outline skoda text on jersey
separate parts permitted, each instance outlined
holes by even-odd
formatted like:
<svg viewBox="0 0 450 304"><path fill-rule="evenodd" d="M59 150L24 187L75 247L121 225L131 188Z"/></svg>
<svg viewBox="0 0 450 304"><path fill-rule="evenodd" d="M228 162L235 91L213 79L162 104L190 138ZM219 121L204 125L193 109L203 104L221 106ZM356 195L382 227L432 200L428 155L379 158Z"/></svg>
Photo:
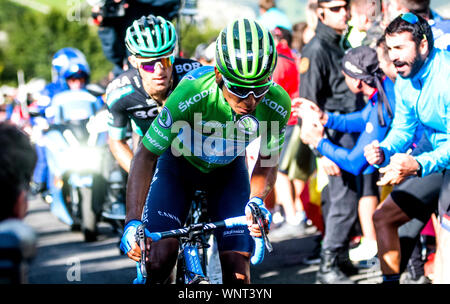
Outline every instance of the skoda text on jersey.
<svg viewBox="0 0 450 304"><path fill-rule="evenodd" d="M284 141L285 126L290 116L291 104L289 96L280 85L274 84L258 105L253 113L245 115L239 115L233 112L215 81L215 75L212 67L203 67L189 74L183 79L167 101L165 105L144 136L143 143L145 147L154 153L160 155L170 146L175 156L183 155L189 162L203 172L209 172L213 169L229 164L238 156L243 154L248 144L257 138L261 136L261 155L265 157L261 162L262 166L275 166L278 162L278 156Z"/></svg>

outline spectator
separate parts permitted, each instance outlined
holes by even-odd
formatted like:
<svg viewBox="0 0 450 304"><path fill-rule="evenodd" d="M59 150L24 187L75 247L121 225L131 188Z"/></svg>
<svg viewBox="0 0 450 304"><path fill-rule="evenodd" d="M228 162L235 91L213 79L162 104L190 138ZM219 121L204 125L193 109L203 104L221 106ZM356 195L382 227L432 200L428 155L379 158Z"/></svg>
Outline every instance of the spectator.
<svg viewBox="0 0 450 304"><path fill-rule="evenodd" d="M320 0L317 11L319 18L315 36L302 50L300 82L300 97L314 101L322 111L328 111L342 114L353 112L362 108L365 103L352 93L346 85L344 76L341 72L341 62L344 52L340 45L341 38L346 28L348 19L347 2L342 0ZM317 275L317 283L354 283L346 276L356 272L348 257L349 234L357 218L357 177L345 171L341 171L337 165L325 157L321 157L320 162L328 176L328 185L322 192L323 212L325 227L325 233L322 245L320 268ZM356 142L355 134L327 131L327 137L336 144L346 148L351 149Z"/></svg>
<svg viewBox="0 0 450 304"><path fill-rule="evenodd" d="M399 228L399 237L401 246L402 256L400 263L400 272L408 265L408 272L405 274L408 279L403 282L416 283L426 283L429 281L422 275L424 272L424 262L420 260L420 256L415 252L420 245L419 234L423 227L423 223L419 220L413 219ZM394 9L391 9L391 14L398 14L402 12L411 12L420 16L426 20L432 29L434 41L434 47L446 50L450 50L450 45L448 37L450 34L450 20L441 20L429 7L431 1L401 0L391 2ZM396 77L396 71L395 67L390 59L383 56L379 59L385 66L386 74L390 77ZM385 45L384 40L384 35L380 40L381 45ZM384 53L387 55L387 49ZM412 255L408 262L410 254ZM379 52L382 49L378 48Z"/></svg>
<svg viewBox="0 0 450 304"><path fill-rule="evenodd" d="M387 17L388 17L387 21L391 21L399 15L403 13L409 12L413 13L422 17L426 20L432 19L436 21L441 21L443 18L440 16L430 8L430 0L389 0L387 4Z"/></svg>
<svg viewBox="0 0 450 304"><path fill-rule="evenodd" d="M0 125L0 190L2 194L2 203L0 207L0 251L6 250L1 255L2 259L7 259L8 250L18 249L21 256L25 259L30 259L35 255L36 247L36 235L33 229L22 222L26 214L28 206L27 200L30 181L37 158L36 153L26 134L15 126L3 121ZM10 276L6 278L0 278L4 281L14 283L25 283L27 278L23 276L21 269L24 265L13 265L18 268L8 270L14 272L14 276ZM11 262L16 260L18 256L14 256L6 264L4 260L0 260L0 269L6 270L4 267L12 267Z"/></svg>
<svg viewBox="0 0 450 304"><path fill-rule="evenodd" d="M389 50L389 56L394 63L399 74L395 85L397 107L392 129L380 145L377 141L365 147L365 155L369 163L381 165L380 173L384 174L378 185L398 185L383 203L374 215L381 269L383 274L383 283L398 283L401 271L400 258L400 245L398 227L414 218L421 220L423 227L427 223L439 200L440 231L438 231L438 243L436 257L436 282L450 282L447 276L450 272L449 261L450 254L448 220L450 216L449 199L449 149L448 110L450 99L446 82L449 77L450 58L447 52L434 48L431 29L426 20L411 13L399 15L386 29L386 44ZM415 132L419 125L424 125L425 140L431 144L431 149L414 153L421 148L421 142L411 155L405 153L411 143Z"/></svg>
<svg viewBox="0 0 450 304"><path fill-rule="evenodd" d="M270 31L277 27L281 27L291 31L292 29L292 25L287 16L283 11L276 7L276 0L259 0L260 15L258 21L265 27Z"/></svg>
<svg viewBox="0 0 450 304"><path fill-rule="evenodd" d="M285 222L271 233L271 237L300 236L304 231L305 227L306 217L300 195L305 188L307 179L311 173L311 168L315 169L309 162L307 168L302 168L302 164L296 154L297 154L301 146L305 147L299 140L298 131L294 131L298 122L296 115L291 115L286 127L285 140L280 156L279 168L274 189L276 202L282 206L284 211ZM273 76L273 80L284 88L289 95L291 100L299 96L299 73L297 69L296 60L295 56L290 47L292 40L292 35L290 31L281 27L277 27L271 31L274 38L278 55L277 64ZM308 156L312 156L311 150Z"/></svg>
<svg viewBox="0 0 450 304"><path fill-rule="evenodd" d="M164 0L160 1L150 0L108 0L104 1L100 0L89 0L88 2L92 7L92 15L95 24L99 25L98 33L105 56L109 61L113 63L113 68L112 73L114 77L118 75L128 68L129 65L127 61L129 54L126 49L124 43L126 29L130 26L132 22L142 16L151 14L163 17L168 20L172 20L178 13L180 6L180 0Z"/></svg>
<svg viewBox="0 0 450 304"><path fill-rule="evenodd" d="M365 40L368 30L371 26L375 20L376 16L379 15L377 3L376 1L358 0L350 0L350 14L351 18L348 23L349 26L344 38L345 48L354 48L362 45L366 45Z"/></svg>
<svg viewBox="0 0 450 304"><path fill-rule="evenodd" d="M194 55L192 59L197 61L203 65L214 65L215 63L215 57L214 59L215 51L215 41L208 44L209 43L202 43L200 44L196 47Z"/></svg>
<svg viewBox="0 0 450 304"><path fill-rule="evenodd" d="M308 26L306 22L300 22L293 25L292 40L291 46L292 46L293 51L297 52L300 56L303 46L307 43L305 39L305 31L307 30L307 26Z"/></svg>
<svg viewBox="0 0 450 304"><path fill-rule="evenodd" d="M306 17L307 29L305 32L305 43L307 43L314 37L317 26L318 20L317 10L318 6L317 0L308 0L307 6L306 9Z"/></svg>
<svg viewBox="0 0 450 304"><path fill-rule="evenodd" d="M438 48L443 49L450 50L450 43L448 38L450 34L450 20L445 20L443 19L433 11L430 8L430 0L393 0L392 4L395 8L394 15L402 13L410 12L423 18L428 22L431 27L433 33L434 41L434 46Z"/></svg>
<svg viewBox="0 0 450 304"><path fill-rule="evenodd" d="M359 246L350 251L350 258L354 261L368 260L374 257L377 252L376 237L372 220L372 216L379 201L379 192L376 182L378 178L378 173L373 167L368 165L363 152L363 147L375 139L382 140L388 131L394 114L395 106L394 83L385 77L379 66L376 51L367 46L362 46L349 50L345 55L342 61L342 69L348 86L354 94L362 93L370 100L363 110L343 115L338 115L321 111L314 103L303 100L300 112L301 117L318 114L321 124L317 126L307 125L302 135L303 141L314 146L320 153L333 161L342 169L355 175L363 174L363 181L359 206L359 214L363 237ZM328 139L324 138L322 125L326 127L344 132L361 132L357 142L352 149L346 149L334 144ZM314 112L310 112L307 108L311 108ZM305 108L306 104L310 106Z"/></svg>
<svg viewBox="0 0 450 304"><path fill-rule="evenodd" d="M387 77L394 83L397 77L397 71L393 62L390 60L387 47L386 44L384 34L377 42L376 48L377 56L379 61L379 65L382 70Z"/></svg>

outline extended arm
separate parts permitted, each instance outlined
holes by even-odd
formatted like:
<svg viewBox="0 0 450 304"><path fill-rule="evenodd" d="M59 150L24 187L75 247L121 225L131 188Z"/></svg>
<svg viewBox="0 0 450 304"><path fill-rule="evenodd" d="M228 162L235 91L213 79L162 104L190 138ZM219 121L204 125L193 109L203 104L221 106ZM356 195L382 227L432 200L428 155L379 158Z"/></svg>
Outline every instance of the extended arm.
<svg viewBox="0 0 450 304"><path fill-rule="evenodd" d="M158 157L159 156L151 152L141 143L138 148L131 163L127 184L126 207L127 212L125 221L128 222L135 219L140 220L142 212L146 199L153 174L153 169Z"/></svg>
<svg viewBox="0 0 450 304"><path fill-rule="evenodd" d="M118 162L121 167L127 172L131 171L130 170L131 161L133 157L133 153L128 145L126 141L126 139L121 139L121 140L110 138L108 143L111 151L114 157Z"/></svg>
<svg viewBox="0 0 450 304"><path fill-rule="evenodd" d="M251 193L250 197L258 197L264 200L268 194L269 194L275 183L278 169L278 166L262 166L261 161L267 160L270 158L266 158L259 155L252 174L250 183L251 185Z"/></svg>

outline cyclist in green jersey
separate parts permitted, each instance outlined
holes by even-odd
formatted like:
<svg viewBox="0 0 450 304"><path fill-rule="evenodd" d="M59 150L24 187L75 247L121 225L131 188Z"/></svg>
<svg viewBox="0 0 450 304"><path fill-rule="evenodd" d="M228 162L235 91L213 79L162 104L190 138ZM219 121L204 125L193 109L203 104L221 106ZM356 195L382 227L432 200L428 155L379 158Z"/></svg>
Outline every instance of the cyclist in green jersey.
<svg viewBox="0 0 450 304"><path fill-rule="evenodd" d="M132 260L139 261L141 250L134 240L135 228L143 222L151 233L181 227L185 221L190 204L190 195L198 188L207 189L208 215L214 221L244 214L248 202L255 202L261 207L266 219L266 229L270 228L271 214L264 206L263 201L273 186L276 178L279 153L284 140L284 129L290 115L290 98L283 88L272 81L271 76L277 62L277 54L272 35L254 20L238 19L229 24L219 35L216 41L216 67L205 66L188 73L167 100L164 107L149 128L137 150L131 165L127 190L127 223L121 243L121 248ZM249 222L248 229L225 229L216 231L224 283L250 282L250 258L253 248L252 237L262 236L259 228L251 222L251 215L246 211ZM148 256L148 282L164 282L169 277L176 261L179 242L175 239L167 239L154 244L147 243ZM244 159L246 146L261 135L260 154L250 179ZM152 168L158 159L155 173Z"/></svg>

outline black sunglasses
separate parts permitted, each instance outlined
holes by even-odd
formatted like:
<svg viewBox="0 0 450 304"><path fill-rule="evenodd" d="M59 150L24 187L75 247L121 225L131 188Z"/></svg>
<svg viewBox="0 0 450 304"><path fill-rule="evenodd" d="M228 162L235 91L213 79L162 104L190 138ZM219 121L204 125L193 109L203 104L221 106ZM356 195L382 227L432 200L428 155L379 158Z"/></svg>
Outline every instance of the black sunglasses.
<svg viewBox="0 0 450 304"><path fill-rule="evenodd" d="M342 8L346 10L348 9L348 5L342 5L342 6L326 7L322 6L322 8L324 8L328 9L333 12L336 13L340 12L340 11Z"/></svg>
<svg viewBox="0 0 450 304"><path fill-rule="evenodd" d="M245 85L232 82L228 80L222 75L222 77L223 81L229 92L238 97L243 99L247 98L250 94L253 94L255 98L259 98L267 93L270 89L273 83L271 79L266 83L258 85Z"/></svg>

